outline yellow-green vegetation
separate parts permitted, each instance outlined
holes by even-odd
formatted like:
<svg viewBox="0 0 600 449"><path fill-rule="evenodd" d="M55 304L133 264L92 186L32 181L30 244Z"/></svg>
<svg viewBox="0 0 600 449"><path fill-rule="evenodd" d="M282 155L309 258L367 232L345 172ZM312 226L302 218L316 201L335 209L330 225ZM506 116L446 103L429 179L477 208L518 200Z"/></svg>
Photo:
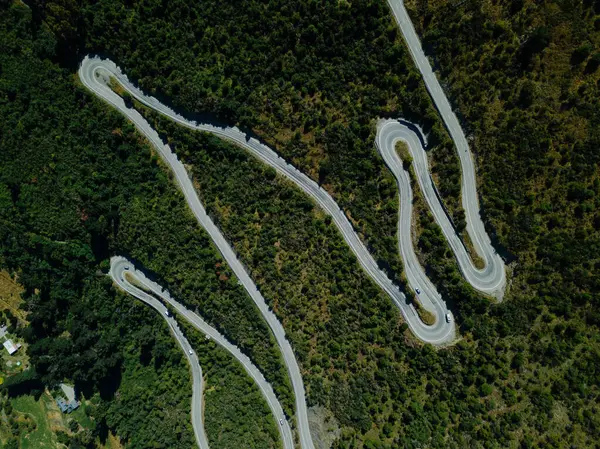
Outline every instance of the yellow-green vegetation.
<svg viewBox="0 0 600 449"><path fill-rule="evenodd" d="M49 427L47 416L47 410L45 401L41 398L37 400L31 396L20 396L11 401L13 409L16 413L15 421L22 430L19 437L19 446L23 449L52 449L57 448L57 442L55 437Z"/></svg>
<svg viewBox="0 0 600 449"><path fill-rule="evenodd" d="M406 142L400 140L396 144L395 148L397 153L402 161L403 167L407 169L412 166L413 159L408 148Z"/></svg>
<svg viewBox="0 0 600 449"><path fill-rule="evenodd" d="M7 309L22 323L26 323L26 312L20 306L22 302L21 295L23 291L23 287L6 271L0 271L0 310Z"/></svg>
<svg viewBox="0 0 600 449"><path fill-rule="evenodd" d="M3 343L5 339L9 339L16 345L20 345L19 349L10 356L4 347L0 347L0 376L6 378L10 376L27 370L30 366L30 361L27 351L28 345L24 338L21 337L20 334L26 322L21 321L13 314L9 308L0 311L0 326L7 325L7 332L4 338L0 338L0 343Z"/></svg>
<svg viewBox="0 0 600 449"><path fill-rule="evenodd" d="M30 360L27 352L28 346L24 340L9 333L6 337L13 341L13 343L22 345L19 350L10 356L3 347L0 348L2 352L0 356L0 376L4 377L5 379L12 375L20 373L30 368ZM0 339L2 344L5 339Z"/></svg>
<svg viewBox="0 0 600 449"><path fill-rule="evenodd" d="M2 395L0 401L7 419L0 419L0 443L9 448L17 442L19 449L65 449L76 444L97 444L98 449L113 449L118 448L118 439L113 436L107 440L104 446L93 434L95 427L94 419L89 416L89 408L93 406L90 401L83 400L81 406L69 415L61 413L54 398L47 390L36 396L26 394L11 398ZM55 393L60 396L60 392Z"/></svg>
<svg viewBox="0 0 600 449"><path fill-rule="evenodd" d="M129 107L137 106L142 106L123 86L114 76L110 76L108 83L108 87L112 90L124 100L126 106Z"/></svg>
<svg viewBox="0 0 600 449"><path fill-rule="evenodd" d="M121 84L114 76L110 76L108 84L108 87L120 96L124 98L125 94L129 95L125 90Z"/></svg>
<svg viewBox="0 0 600 449"><path fill-rule="evenodd" d="M461 233L461 238L464 244L466 249L472 260L475 267L482 270L485 266L485 262L483 258L478 254L474 247L471 239L469 234L466 230Z"/></svg>
<svg viewBox="0 0 600 449"><path fill-rule="evenodd" d="M3 409L7 418L0 420L0 442L9 448L13 441L18 441L18 447L22 449L61 449L66 448L60 434L72 434L66 423L74 418L61 414L52 396L47 392L43 392L40 396L22 395L15 398L2 397Z"/></svg>
<svg viewBox="0 0 600 449"><path fill-rule="evenodd" d="M125 272L124 276L127 282L131 283L133 285L143 291L150 294L152 293L150 289L149 289L142 283L138 281L138 279L129 272Z"/></svg>
<svg viewBox="0 0 600 449"><path fill-rule="evenodd" d="M413 303L418 314L421 319L424 323L428 325L432 325L436 323L436 319L435 315L424 308L417 297L416 296L413 302Z"/></svg>
<svg viewBox="0 0 600 449"><path fill-rule="evenodd" d="M419 188L415 176L414 169L410 163L404 166L409 172L409 177L413 191L412 212L411 235L415 249L419 248L420 239L424 231L424 224L433 222L433 218L430 213ZM436 321L435 315L424 308L416 294L409 290L406 294L408 299L412 302L419 316L424 323L428 325L433 325ZM412 162L407 146L404 142L398 142L396 148L404 164L405 160ZM423 265L427 264L426 254L417 250L417 256ZM404 279L404 272L401 277Z"/></svg>
<svg viewBox="0 0 600 449"><path fill-rule="evenodd" d="M110 431L106 441L103 445L99 445L98 449L124 449L125 446L124 446L122 441L116 436L111 432Z"/></svg>

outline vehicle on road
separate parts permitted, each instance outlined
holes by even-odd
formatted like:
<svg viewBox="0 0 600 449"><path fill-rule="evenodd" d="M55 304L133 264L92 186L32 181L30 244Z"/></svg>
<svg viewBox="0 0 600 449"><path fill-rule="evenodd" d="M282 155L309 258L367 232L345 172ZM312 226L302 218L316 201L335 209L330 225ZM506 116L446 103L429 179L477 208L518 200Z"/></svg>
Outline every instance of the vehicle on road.
<svg viewBox="0 0 600 449"><path fill-rule="evenodd" d="M415 290L417 294L421 294L421 290L418 288L415 289Z"/></svg>
<svg viewBox="0 0 600 449"><path fill-rule="evenodd" d="M191 349L189 349L189 354L192 355L193 354L193 350Z"/></svg>
<svg viewBox="0 0 600 449"><path fill-rule="evenodd" d="M445 314L446 321L447 323L451 323L452 319L452 317L450 313L449 312Z"/></svg>
<svg viewBox="0 0 600 449"><path fill-rule="evenodd" d="M164 312L167 317L170 317L171 315L169 311L170 310L165 310L165 312Z"/></svg>
<svg viewBox="0 0 600 449"><path fill-rule="evenodd" d="M279 422L281 426L283 426L284 420L282 419L280 419Z"/></svg>

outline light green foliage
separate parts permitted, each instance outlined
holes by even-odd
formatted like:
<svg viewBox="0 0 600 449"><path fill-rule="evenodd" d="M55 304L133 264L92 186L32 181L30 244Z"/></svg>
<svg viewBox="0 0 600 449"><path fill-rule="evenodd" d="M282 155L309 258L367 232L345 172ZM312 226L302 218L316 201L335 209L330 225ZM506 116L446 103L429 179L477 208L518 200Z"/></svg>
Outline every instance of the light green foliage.
<svg viewBox="0 0 600 449"><path fill-rule="evenodd" d="M41 399L37 399L31 396L22 396L11 401L13 410L18 413L13 413L13 420L17 422L19 427L22 428L19 439L20 441L20 448L25 449L52 449L56 448L56 444L53 440L53 435L49 428L45 413L45 408Z"/></svg>

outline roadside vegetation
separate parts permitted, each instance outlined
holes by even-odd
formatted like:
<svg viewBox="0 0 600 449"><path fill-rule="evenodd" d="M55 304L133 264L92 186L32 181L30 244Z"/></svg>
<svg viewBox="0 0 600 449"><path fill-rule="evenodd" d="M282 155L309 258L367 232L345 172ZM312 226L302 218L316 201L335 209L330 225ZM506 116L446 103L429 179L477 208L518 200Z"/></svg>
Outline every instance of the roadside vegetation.
<svg viewBox="0 0 600 449"><path fill-rule="evenodd" d="M214 309L227 313L228 307L239 312L226 320L237 319L241 325L251 322L256 330L245 329L241 337L253 339L247 343L257 364L266 359L266 372L276 377L281 370L277 352L273 353L270 338L255 309L243 306L247 298L219 278L216 265L221 261L203 233L185 211L183 200L143 140L123 118L89 96L74 82L73 73L52 62L57 39L45 26L37 27L32 20L32 11L22 4L0 3L0 148L0 262L13 279L17 275L27 323L8 318L16 336L28 344L27 352L32 368L5 375L0 392L8 401L42 397L46 388L53 389L61 382L70 378L83 398L97 398L89 413L94 425L90 432L70 432L66 444L69 448L118 447L117 434L125 447L193 448L195 443L189 417L191 390L188 366L161 318L153 310L114 290L105 273L110 255L121 252L131 254L142 245L136 254L165 257L177 250L176 260L199 264L197 292L206 291ZM26 447L17 433L8 444ZM138 230L145 239L128 237L127 230ZM157 227L152 221L159 210L164 218ZM168 228L181 240L169 242ZM199 244L193 247L178 246L181 241ZM226 408L220 414L227 413L230 404L215 404ZM235 322L227 327L235 336ZM285 387L279 389L285 400Z"/></svg>
<svg viewBox="0 0 600 449"><path fill-rule="evenodd" d="M205 429L211 449L245 448L250 449L280 449L282 445L280 437L278 420L273 415L258 387L236 359L228 352L206 337L180 317L178 321L188 340L195 350L202 368L204 380L204 409Z"/></svg>
<svg viewBox="0 0 600 449"><path fill-rule="evenodd" d="M437 351L414 341L389 300L368 280L328 219L294 188L229 144L152 119L180 156L190 163L201 196L283 321L301 363L310 404L330 409L343 431L333 448L594 447L600 435L598 404L600 365L598 169L598 17L597 3L511 2L434 2L413 3L414 18L437 62L477 153L485 220L504 255L514 260L511 287L502 305L493 305L466 286L436 225L423 221L419 244L427 260L426 269L453 310L463 338L453 348ZM401 270L396 241L397 197L395 182L372 147L377 116L402 116L424 125L429 134L440 189L456 219L459 174L454 153L383 1L323 2L291 1L247 2L242 9L234 2L119 2L111 0L77 3L32 1L32 12L20 5L0 14L0 113L2 117L0 176L0 256L11 273L18 269L31 324L24 331L37 378L50 383L69 375L106 399L97 425L122 416L118 434L130 438L146 400L131 398L131 409L111 400L119 385L134 388L134 364L125 348L137 354L139 326L159 326L156 316L120 298L96 272L112 251L125 249L147 263L182 300L195 290L218 294L194 298L204 311L222 294L233 311L243 303L215 254L189 262L188 239L203 241L196 227L176 213L184 208L166 174L129 124L71 84L75 63L85 50L109 54L145 91L162 96L189 113L209 113L249 128L332 192L383 265L399 278ZM261 366L272 367L276 384L280 365L270 354L270 335L254 328L245 343ZM188 371L175 358L168 364L135 366L157 380ZM185 447L193 438L187 427L180 436L159 420L153 423L173 448ZM166 384L181 401L190 386L175 382ZM176 349L169 338L153 335L156 345ZM156 225L152 210L174 212ZM230 322L223 332L236 335ZM261 322L247 311L248 322ZM154 434L136 436L147 442Z"/></svg>

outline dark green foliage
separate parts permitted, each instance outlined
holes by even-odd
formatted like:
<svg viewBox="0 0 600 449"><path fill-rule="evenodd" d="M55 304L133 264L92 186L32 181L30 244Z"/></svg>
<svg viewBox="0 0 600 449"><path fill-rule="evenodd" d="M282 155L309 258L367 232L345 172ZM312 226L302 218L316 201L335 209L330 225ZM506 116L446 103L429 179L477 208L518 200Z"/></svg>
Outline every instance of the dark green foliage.
<svg viewBox="0 0 600 449"><path fill-rule="evenodd" d="M293 414L293 397L285 369L282 364L275 341L253 302L238 283L231 271L217 254L208 237L199 226L187 208L182 195L177 191L174 184L166 184L162 196L134 198L121 215L121 221L115 245L131 255L143 267L154 272L159 283L170 291L179 301L195 311L218 329L252 358L273 384L286 411Z"/></svg>
<svg viewBox="0 0 600 449"><path fill-rule="evenodd" d="M566 317L587 315L588 322L596 322L599 285L598 280L600 236L594 213L600 206L599 154L600 140L600 107L597 74L593 75L594 50L600 43L600 34L593 24L591 9L584 4L565 2L559 5L530 2L500 2L494 13L475 2L466 2L457 7L447 4L428 4L418 1L417 27L423 25L424 40L435 55L444 79L449 80L449 92L465 119L464 124L474 136L473 147L477 153L482 180L481 197L488 226L500 243L518 258L519 266L516 275L524 292L516 291L516 297L536 296L555 313ZM519 57L529 51L532 66L522 72ZM519 35L527 38L519 43Z"/></svg>
<svg viewBox="0 0 600 449"><path fill-rule="evenodd" d="M154 310L129 296L124 294L119 294L123 307L127 309L130 316L137 314L145 316L145 323L154 321L154 325L132 326L132 344L128 347L123 365L123 372L116 397L93 410L91 415L133 447L143 447L152 442L153 447L167 448L176 447L194 448L196 443L190 421L191 379L187 362L163 320ZM141 352L145 348L138 346L140 341L151 348L152 358L145 361Z"/></svg>
<svg viewBox="0 0 600 449"><path fill-rule="evenodd" d="M597 411L600 357L598 334L599 159L598 70L594 66L599 25L597 5L587 2L417 2L415 17L467 130L478 158L483 211L492 235L517 258L510 292L503 304L493 307L465 284L437 228L425 221L419 241L430 273L456 312L464 339L451 349L438 351L407 341L398 313L360 270L332 225L299 193L239 151L204 135L191 135L162 122L157 125L193 167L198 186L210 210L281 317L304 369L309 401L329 407L347 428L335 447L589 447L597 445L600 424ZM440 190L459 220L457 161L383 1L325 2L292 1L252 2L122 2L104 0L84 4L76 13L88 49L109 53L147 92L165 95L172 103L191 113L212 113L250 128L335 194L382 264L400 273L396 237L397 205L395 183L374 152L372 119L380 115L402 115L424 123L434 147ZM23 266L29 304L35 305L34 330L54 354L85 355L90 346L102 356L76 374L92 384L128 361L118 357L113 329L91 341L105 322L121 320L101 305L115 303L103 284L89 280L108 250L125 247L146 263L183 300L189 299L219 320L217 297L232 311L243 302L227 278L230 274L204 255L187 266L177 246L205 242L195 229L182 240L163 241L173 214L160 224L142 223L144 204L154 204L162 214L181 201L129 127L77 91L63 103L54 88L64 74L35 78L38 66L2 85L2 152L18 162L4 170L0 189L2 254L14 267ZM230 331L265 367L272 367L270 337L257 330L258 346L233 327ZM34 6L61 40L69 34L60 9L50 2ZM145 336L139 362L169 367L169 351ZM53 42L40 24L34 48L37 56L48 55ZM2 41L0 56L18 53L24 44L16 37ZM45 91L27 99L16 79ZM77 331L79 347L60 337L65 329ZM11 15L12 21L25 36L30 28ZM30 116L23 113L30 106L45 112ZM173 221L181 230L188 225L182 219ZM593 48L576 52L587 41ZM2 59L2 73L12 70ZM69 165L74 153L83 158Z"/></svg>
<svg viewBox="0 0 600 449"><path fill-rule="evenodd" d="M179 1L124 4L118 1L91 2L82 12L86 25L86 40L89 50L109 55L147 92L158 95L189 114L207 114L252 130L332 192L343 208L348 210L357 229L373 248L379 263L395 277L402 270L395 239L396 203L394 181L373 148L374 137L373 118L391 115L417 119L428 130L437 119L417 73L411 65L385 3L379 0L312 2L282 0L245 2L242 8L238 2L203 1L202 5Z"/></svg>
<svg viewBox="0 0 600 449"><path fill-rule="evenodd" d="M35 49L44 47L48 32L31 24L30 9L16 4L0 12L0 238L0 258L3 268L18 272L30 326L22 332L29 342L29 355L35 368L3 382L10 394L35 393L69 378L74 381L79 391L89 398L99 393L99 401L92 414L97 424L93 437L105 438L109 428L134 447L192 448L195 443L189 420L190 385L187 364L158 314L130 297L116 294L106 273L108 256L116 253L167 254L174 249L164 234L165 224L158 228L146 220L154 204L175 235L206 248L189 258L202 266L214 266L220 260L193 219L185 214L183 200L133 127L74 83L72 73L41 57ZM281 371L277 352L272 349L270 338L255 309L241 306L240 323L257 322L254 333L238 334L242 345L249 345L259 364L263 361L275 378ZM210 291L215 302L229 298L227 291L220 292L218 275L214 271L197 285L199 291ZM150 239L136 242L124 232L134 229ZM237 307L246 300L239 290L234 294ZM90 442L72 441L71 447L88 447ZM176 247L180 253L196 248ZM286 386L278 385L285 399Z"/></svg>
<svg viewBox="0 0 600 449"><path fill-rule="evenodd" d="M9 377L5 380L0 388L7 391L9 397L13 397L25 394L33 394L31 395L39 396L43 391L44 386L34 368L31 368L27 370Z"/></svg>
<svg viewBox="0 0 600 449"><path fill-rule="evenodd" d="M528 303L512 301L487 313L490 302L479 297L464 283L438 227L424 219L420 244L429 256L428 268L447 297L461 299L455 306L464 323L467 340L454 350L435 352L426 347L421 350L409 350L402 342L406 326L396 326L397 312L384 296L370 296L370 283L348 254L332 224L316 209L307 210L304 197L287 182L277 177L242 150L208 135L187 130L143 109L151 121L190 166L203 201L223 232L233 243L275 311L282 317L302 366L307 368L305 379L310 403L324 404L332 410L340 423L357 430L356 437L377 425L380 441L414 448L428 441L435 447L463 447L466 433L482 440L492 428L504 429L496 447L502 447L519 438L516 431L525 427L529 435L550 431L535 427L538 414L547 417L548 411L537 406L530 412L526 394L514 395L514 389L560 381L566 348L585 349L587 344L597 345L593 332L571 323L570 340L559 343L562 333L549 332L548 327L561 320L552 318L550 324L537 321L538 313L528 308L522 316L517 313ZM542 380L529 375L534 366L546 366L550 360L545 356L534 358L532 353L557 354L551 373ZM522 336L533 329L541 335L551 334L552 341L539 348L532 346ZM526 420L519 413L499 412L505 405L532 415ZM451 432L451 443L444 437L447 427L458 420L461 424ZM570 396L571 404L583 404L585 396ZM583 375L592 380L598 375L593 371ZM502 400L495 399L499 391L507 391ZM425 388L420 379L424 374L428 380ZM340 447L352 437L343 437ZM372 439L370 445L383 444ZM496 414L488 416L488 410L494 410Z"/></svg>
<svg viewBox="0 0 600 449"><path fill-rule="evenodd" d="M205 407L204 412L205 421L204 425L211 449L225 449L241 447L250 449L259 448L268 449L281 447L277 420L273 416L260 391L240 364L225 350L206 338L186 322L182 322L182 328L188 340L192 345L199 359L205 381L204 390Z"/></svg>

